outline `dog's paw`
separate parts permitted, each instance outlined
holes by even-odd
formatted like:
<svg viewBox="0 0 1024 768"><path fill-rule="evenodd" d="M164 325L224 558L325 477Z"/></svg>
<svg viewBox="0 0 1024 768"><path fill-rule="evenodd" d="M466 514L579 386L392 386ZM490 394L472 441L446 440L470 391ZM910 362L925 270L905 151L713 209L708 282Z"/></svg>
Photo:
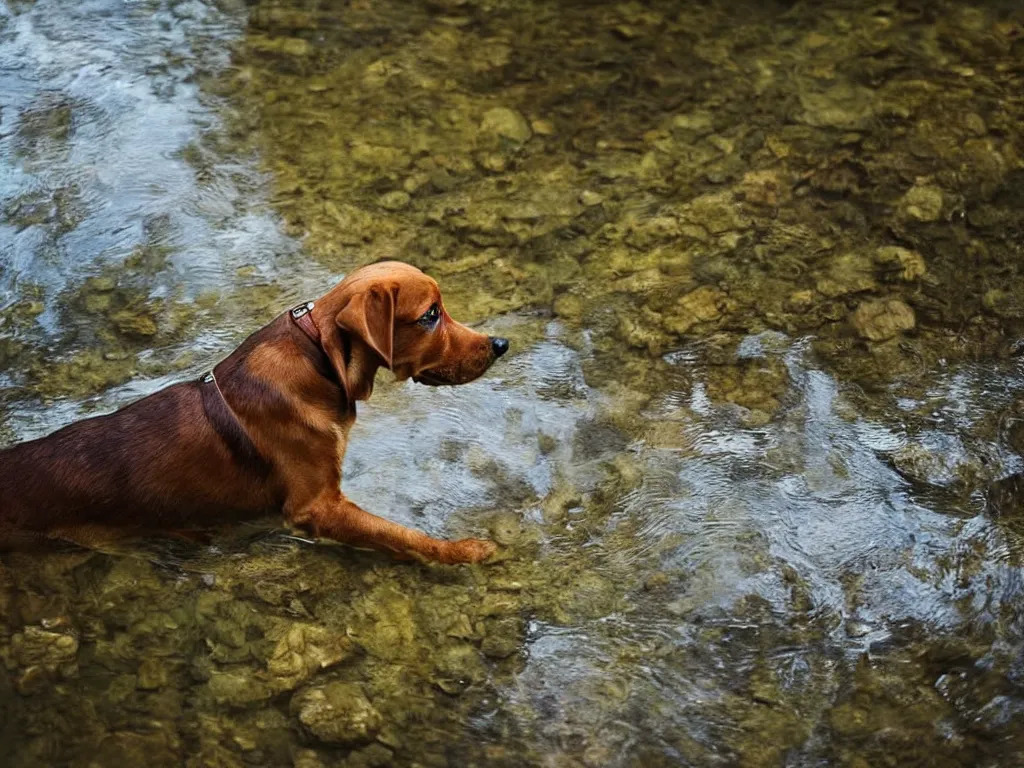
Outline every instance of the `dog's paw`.
<svg viewBox="0 0 1024 768"><path fill-rule="evenodd" d="M485 560L497 551L497 545L492 541L476 539L463 539L450 543L445 561L451 563L478 563Z"/></svg>

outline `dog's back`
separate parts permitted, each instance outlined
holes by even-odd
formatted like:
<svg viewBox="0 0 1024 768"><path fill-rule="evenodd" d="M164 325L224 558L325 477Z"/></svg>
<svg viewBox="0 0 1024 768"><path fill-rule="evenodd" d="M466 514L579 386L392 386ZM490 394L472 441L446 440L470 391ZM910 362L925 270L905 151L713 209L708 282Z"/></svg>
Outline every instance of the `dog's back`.
<svg viewBox="0 0 1024 768"><path fill-rule="evenodd" d="M250 469L238 466L225 442L211 429L205 416L198 384L184 383L162 390L115 412L74 423L50 435L0 451L0 542L23 534L69 530L84 525L102 525L122 528L173 527L207 523L244 514L248 516L275 509L268 483L238 482Z"/></svg>

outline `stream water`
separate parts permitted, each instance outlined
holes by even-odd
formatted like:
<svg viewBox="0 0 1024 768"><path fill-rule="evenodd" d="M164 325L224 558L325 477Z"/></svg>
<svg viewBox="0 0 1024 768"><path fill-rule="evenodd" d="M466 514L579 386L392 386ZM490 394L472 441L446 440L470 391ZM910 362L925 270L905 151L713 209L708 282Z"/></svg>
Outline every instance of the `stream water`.
<svg viewBox="0 0 1024 768"><path fill-rule="evenodd" d="M496 562L470 567L417 566L295 535L269 520L218 533L209 544L156 539L92 549L0 554L0 766L302 766L996 766L1024 764L1024 362L1024 13L1017 2L562 2L490 0L10 1L0 4L0 444L29 439L199 373L283 309L324 292L352 268L388 255L417 265L439 280L451 315L512 340L512 351L478 382L445 390L379 380L352 433L342 487L362 507L439 536L490 536L502 546Z"/></svg>

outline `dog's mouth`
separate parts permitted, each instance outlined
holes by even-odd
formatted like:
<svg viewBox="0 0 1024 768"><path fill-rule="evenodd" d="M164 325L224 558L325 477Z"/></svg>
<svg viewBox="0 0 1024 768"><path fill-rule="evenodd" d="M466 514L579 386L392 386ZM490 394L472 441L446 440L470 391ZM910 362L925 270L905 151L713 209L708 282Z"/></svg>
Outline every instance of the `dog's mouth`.
<svg viewBox="0 0 1024 768"><path fill-rule="evenodd" d="M427 371L421 371L420 373L412 377L415 382L429 386L442 386L451 385L452 382L441 377L434 373Z"/></svg>

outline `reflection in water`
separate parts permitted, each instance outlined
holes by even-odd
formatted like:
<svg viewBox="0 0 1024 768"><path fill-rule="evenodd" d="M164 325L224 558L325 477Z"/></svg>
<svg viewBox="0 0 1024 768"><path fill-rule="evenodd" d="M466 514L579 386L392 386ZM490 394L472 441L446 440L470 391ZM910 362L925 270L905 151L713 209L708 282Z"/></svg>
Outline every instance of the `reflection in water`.
<svg viewBox="0 0 1024 768"><path fill-rule="evenodd" d="M362 506L440 536L489 535L503 546L497 562L477 569L416 566L290 535L271 521L215 533L210 543L155 540L112 545L107 552L7 553L0 561L0 730L10 765L818 765L1005 765L1023 760L1021 453L1020 285L1021 15L1014 5L761 4L381 3L94 3L67 8L44 0L0 9L0 241L0 420L12 440L33 437L95 410L107 410L199 370L281 309L319 293L353 265L396 253L438 277L453 315L513 340L513 351L480 382L448 390L382 382L354 428L345 467L345 490Z"/></svg>

